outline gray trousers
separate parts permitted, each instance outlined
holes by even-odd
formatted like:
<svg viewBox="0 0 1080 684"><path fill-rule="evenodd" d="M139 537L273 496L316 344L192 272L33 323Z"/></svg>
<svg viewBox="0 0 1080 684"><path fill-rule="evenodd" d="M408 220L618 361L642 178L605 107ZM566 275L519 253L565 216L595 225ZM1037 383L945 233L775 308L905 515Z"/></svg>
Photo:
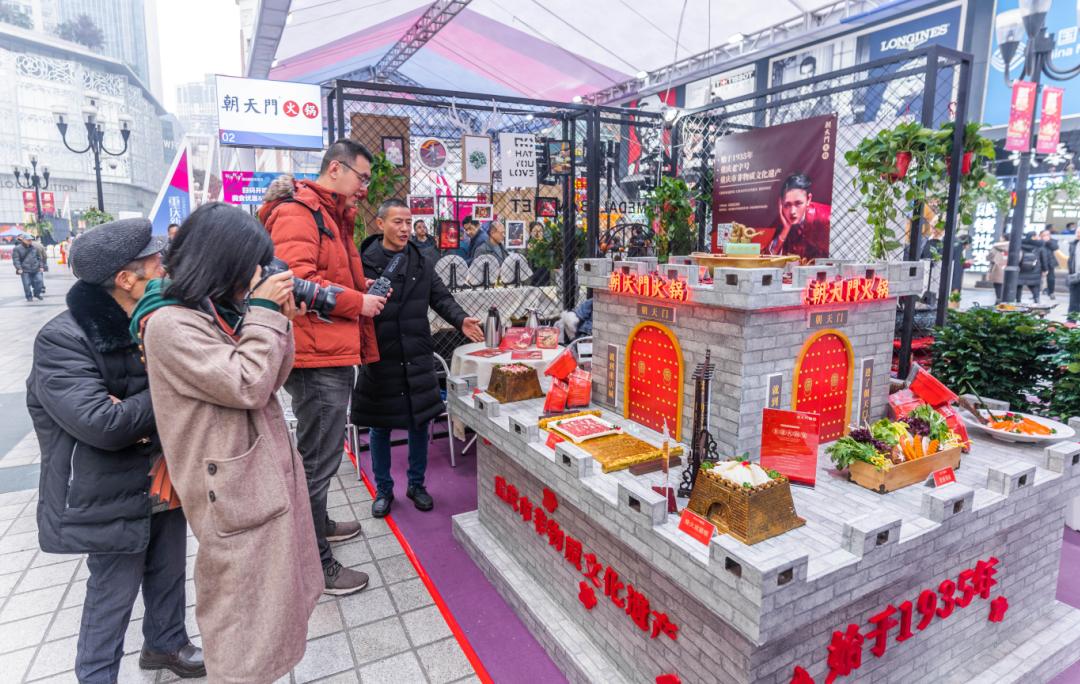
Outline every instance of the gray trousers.
<svg viewBox="0 0 1080 684"><path fill-rule="evenodd" d="M311 509L321 561L325 568L333 559L330 544L326 538L327 500L329 486L340 465L343 454L347 415L355 378L354 368L350 366L325 368L294 368L285 383L285 388L292 400L292 408L297 421L297 446L303 460L309 493Z"/></svg>
<svg viewBox="0 0 1080 684"><path fill-rule="evenodd" d="M173 653L189 642L185 624L186 519L181 509L154 514L151 518L150 539L146 551L134 554L90 553L87 559L89 575L77 647L75 671L80 684L112 684L117 681L125 636L134 603L141 585L145 609L142 627L145 648L156 653Z"/></svg>

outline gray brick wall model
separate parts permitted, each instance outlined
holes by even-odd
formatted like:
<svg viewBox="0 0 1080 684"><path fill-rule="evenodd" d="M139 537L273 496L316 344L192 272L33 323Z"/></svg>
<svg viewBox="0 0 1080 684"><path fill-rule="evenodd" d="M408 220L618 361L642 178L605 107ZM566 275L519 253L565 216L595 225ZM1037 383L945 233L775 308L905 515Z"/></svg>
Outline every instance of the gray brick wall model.
<svg viewBox="0 0 1080 684"><path fill-rule="evenodd" d="M825 680L827 649L833 632L854 623L867 634L869 618L891 604L916 603L922 590L942 591L941 585L982 560L1000 559L990 595L931 622L907 641L897 642L898 627L892 627L883 656L871 654L872 639L862 647L862 667L841 681L906 682L1043 682L1074 660L1080 643L1080 612L1055 601L1064 505L1077 490L1075 476L1080 470L1080 445L1069 443L1045 449L978 439L957 472L957 483L934 489L919 484L882 496L846 481L820 455L817 487L793 489L796 508L807 525L750 547L727 536L715 536L707 548L678 530L678 516L666 514L663 498L650 489L664 480L661 472L635 478L627 471L605 474L587 453L563 441L554 450L543 445L546 433L535 428L543 400L501 404L471 393L476 378L454 378L449 403L451 413L483 437L478 450L479 511L455 517L455 533L572 681L651 682L661 673L676 672L684 682L788 682L796 665L805 667L818 683ZM577 597L583 576L494 493L494 476L502 476L533 502L540 503L545 486L555 492L560 505L551 517L589 552L648 597L651 609L664 612L679 626L678 638L651 638L597 588L597 605L588 612ZM659 435L605 410L604 417L623 424L628 432L659 443ZM990 598L1005 596L1010 606L1002 623L989 622Z"/></svg>

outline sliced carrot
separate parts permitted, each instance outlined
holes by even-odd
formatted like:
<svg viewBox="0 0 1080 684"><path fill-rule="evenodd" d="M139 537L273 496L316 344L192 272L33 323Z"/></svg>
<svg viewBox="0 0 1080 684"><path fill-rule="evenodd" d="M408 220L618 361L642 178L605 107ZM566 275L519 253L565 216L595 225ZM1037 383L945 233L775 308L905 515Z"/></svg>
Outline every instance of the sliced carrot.
<svg viewBox="0 0 1080 684"><path fill-rule="evenodd" d="M939 440L935 439L932 439L929 444L927 451L928 454L933 454L938 452L939 448Z"/></svg>
<svg viewBox="0 0 1080 684"><path fill-rule="evenodd" d="M916 436L913 440L914 454L914 458L920 458L924 456L923 449L922 436Z"/></svg>

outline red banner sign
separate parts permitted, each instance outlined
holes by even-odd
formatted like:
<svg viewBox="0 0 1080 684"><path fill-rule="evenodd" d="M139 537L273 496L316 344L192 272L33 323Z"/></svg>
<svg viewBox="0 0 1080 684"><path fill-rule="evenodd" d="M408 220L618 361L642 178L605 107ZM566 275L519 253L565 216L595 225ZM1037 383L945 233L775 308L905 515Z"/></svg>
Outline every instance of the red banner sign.
<svg viewBox="0 0 1080 684"><path fill-rule="evenodd" d="M688 508L684 508L681 513L679 525L678 529L687 534L707 547L716 530L715 526L706 519L695 513Z"/></svg>
<svg viewBox="0 0 1080 684"><path fill-rule="evenodd" d="M41 203L42 213L45 215L55 215L55 200L53 192L43 191L41 194Z"/></svg>
<svg viewBox="0 0 1080 684"><path fill-rule="evenodd" d="M764 468L776 470L793 482L814 486L816 481L819 439L819 415L814 413L766 408L763 413L760 465Z"/></svg>
<svg viewBox="0 0 1080 684"><path fill-rule="evenodd" d="M1035 105L1036 89L1037 87L1035 83L1024 81L1016 81L1013 86L1009 123L1006 134L1004 150L1025 152L1029 150L1032 124Z"/></svg>
<svg viewBox="0 0 1080 684"><path fill-rule="evenodd" d="M22 194L24 209L25 212L30 213L36 213L36 204L35 195L33 190L25 190Z"/></svg>
<svg viewBox="0 0 1080 684"><path fill-rule="evenodd" d="M803 303L808 306L817 306L841 303L853 303L886 299L889 295L889 279L879 277L869 278L863 277L856 278L825 280L813 280L808 283L803 294Z"/></svg>
<svg viewBox="0 0 1080 684"><path fill-rule="evenodd" d="M676 302L686 302L689 298L689 292L685 281L677 279L667 279L655 273L645 274L633 274L618 272L613 272L609 278L609 289L612 293L633 295Z"/></svg>
<svg viewBox="0 0 1080 684"><path fill-rule="evenodd" d="M1036 146L1036 152L1042 154L1050 154L1056 152L1060 138L1062 115L1063 87L1046 86L1043 90L1042 104Z"/></svg>

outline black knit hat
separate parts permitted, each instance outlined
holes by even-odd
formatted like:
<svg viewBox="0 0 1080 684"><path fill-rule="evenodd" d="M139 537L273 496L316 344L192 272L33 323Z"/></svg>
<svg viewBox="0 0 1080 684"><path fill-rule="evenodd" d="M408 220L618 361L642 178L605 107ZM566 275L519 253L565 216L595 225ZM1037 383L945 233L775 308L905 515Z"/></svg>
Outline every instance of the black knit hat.
<svg viewBox="0 0 1080 684"><path fill-rule="evenodd" d="M159 253L164 250L167 242L164 237L152 235L152 223L144 217L117 220L102 224L87 231L71 243L69 260L72 271L77 278L90 284L105 284L130 262Z"/></svg>

